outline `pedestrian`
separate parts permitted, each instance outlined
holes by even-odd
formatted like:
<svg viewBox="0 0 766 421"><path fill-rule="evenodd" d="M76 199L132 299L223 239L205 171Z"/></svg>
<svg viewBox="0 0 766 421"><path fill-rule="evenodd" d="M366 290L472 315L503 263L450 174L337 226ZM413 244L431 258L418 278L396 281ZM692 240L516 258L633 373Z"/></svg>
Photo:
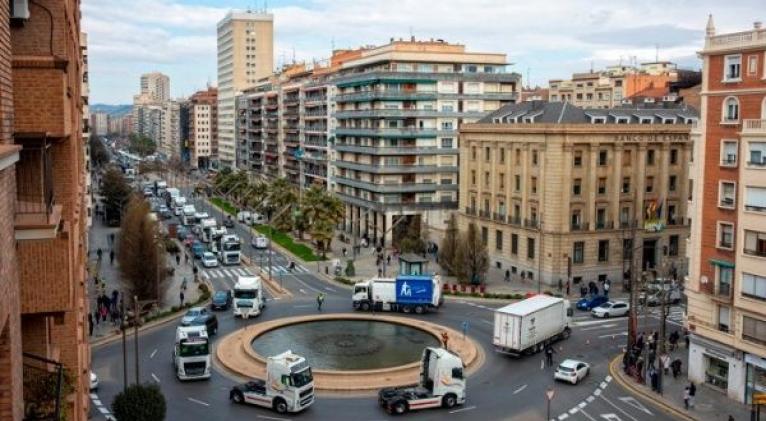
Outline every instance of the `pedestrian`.
<svg viewBox="0 0 766 421"><path fill-rule="evenodd" d="M587 286L583 285L580 288L580 290L581 298L585 298L588 292Z"/></svg>
<svg viewBox="0 0 766 421"><path fill-rule="evenodd" d="M649 376L650 380L651 388L654 392L658 390L658 376L657 372L654 367L650 367L649 372Z"/></svg>
<svg viewBox="0 0 766 421"><path fill-rule="evenodd" d="M347 255L347 250L344 246L342 249L342 254L345 258Z"/></svg>
<svg viewBox="0 0 766 421"><path fill-rule="evenodd" d="M116 310L117 308L118 299L119 293L117 290L113 290L112 293L111 303L113 310Z"/></svg>
<svg viewBox="0 0 766 421"><path fill-rule="evenodd" d="M98 308L94 311L93 315L96 317L94 317L95 321L95 324L98 325L100 320L100 312L99 314L100 309Z"/></svg>
<svg viewBox="0 0 766 421"><path fill-rule="evenodd" d="M185 298L183 290L181 290L179 295L180 301L180 307L183 307L184 305L184 298Z"/></svg>
<svg viewBox="0 0 766 421"><path fill-rule="evenodd" d="M106 321L107 313L108 313L106 305L102 305L100 309L100 315L103 323L104 322Z"/></svg>
<svg viewBox="0 0 766 421"><path fill-rule="evenodd" d="M677 330L673 331L669 337L670 348L671 352L675 350L677 347L677 343L679 339L679 334Z"/></svg>
<svg viewBox="0 0 766 421"><path fill-rule="evenodd" d="M561 293L563 289L563 282L561 278L559 278L558 281L558 289L559 293Z"/></svg>
<svg viewBox="0 0 766 421"><path fill-rule="evenodd" d="M689 334L688 330L685 329L684 332L684 336L685 346L688 351L690 344Z"/></svg>
<svg viewBox="0 0 766 421"><path fill-rule="evenodd" d="M636 347L640 350L638 351L642 351L644 347L644 332L641 332L638 336L637 340L636 341Z"/></svg>
<svg viewBox="0 0 766 421"><path fill-rule="evenodd" d="M610 289L610 284L609 282L605 282L603 286L604 296L607 297Z"/></svg>
<svg viewBox="0 0 766 421"><path fill-rule="evenodd" d="M671 364L671 368L673 376L674 379L678 377L680 375L682 366L682 362L681 360L677 358L677 359L673 360Z"/></svg>
<svg viewBox="0 0 766 421"><path fill-rule="evenodd" d="M189 256L188 252L185 252L185 263L188 263L189 261Z"/></svg>
<svg viewBox="0 0 766 421"><path fill-rule="evenodd" d="M378 268L378 277L382 277L383 276L383 272L381 268Z"/></svg>
<svg viewBox="0 0 766 421"><path fill-rule="evenodd" d="M113 265L114 260L115 256L114 249L110 250L110 265Z"/></svg>
<svg viewBox="0 0 766 421"><path fill-rule="evenodd" d="M89 311L88 316L89 335L89 336L93 336L94 323L93 318L93 316Z"/></svg>
<svg viewBox="0 0 766 421"><path fill-rule="evenodd" d="M510 270L506 270L505 272L505 276L504 278L505 282L510 282Z"/></svg>
<svg viewBox="0 0 766 421"><path fill-rule="evenodd" d="M185 291L187 288L187 280L185 276L182 280L181 285L181 290Z"/></svg>
<svg viewBox="0 0 766 421"><path fill-rule="evenodd" d="M729 415L727 420L730 421L735 421L734 417L732 416L734 415Z"/></svg>
<svg viewBox="0 0 766 421"><path fill-rule="evenodd" d="M556 352L553 347L549 344L545 346L546 363L548 367L552 367L553 363L553 354Z"/></svg>
<svg viewBox="0 0 766 421"><path fill-rule="evenodd" d="M113 246L115 239L115 235L116 234L112 233L110 235L110 242Z"/></svg>
<svg viewBox="0 0 766 421"><path fill-rule="evenodd" d="M664 374L667 375L670 373L670 357L667 353L660 355L660 361L662 368Z"/></svg>
<svg viewBox="0 0 766 421"><path fill-rule="evenodd" d="M391 255L389 255L391 254L387 255L386 259L387 261L387 265L390 265L391 261ZM345 257L345 253L344 251L344 255Z"/></svg>
<svg viewBox="0 0 766 421"><path fill-rule="evenodd" d="M696 388L696 386L693 381L691 381L688 387L689 391L689 407L694 408L695 404Z"/></svg>
<svg viewBox="0 0 766 421"><path fill-rule="evenodd" d="M684 389L683 396L684 403L684 407L687 411L689 408L689 403L690 397L689 392L689 388L687 385Z"/></svg>
<svg viewBox="0 0 766 421"><path fill-rule="evenodd" d="M653 368L656 358L656 354L654 350L653 350L649 352L648 358L649 366Z"/></svg>
<svg viewBox="0 0 766 421"><path fill-rule="evenodd" d="M99 262L101 261L103 252L101 248L98 248L97 251L97 258Z"/></svg>
<svg viewBox="0 0 766 421"><path fill-rule="evenodd" d="M178 265L180 265L180 255L178 254L176 254L175 257L177 264Z"/></svg>
<svg viewBox="0 0 766 421"><path fill-rule="evenodd" d="M317 299L318 311L321 311L322 309L322 305L325 297L324 293L321 293L321 292L317 295Z"/></svg>

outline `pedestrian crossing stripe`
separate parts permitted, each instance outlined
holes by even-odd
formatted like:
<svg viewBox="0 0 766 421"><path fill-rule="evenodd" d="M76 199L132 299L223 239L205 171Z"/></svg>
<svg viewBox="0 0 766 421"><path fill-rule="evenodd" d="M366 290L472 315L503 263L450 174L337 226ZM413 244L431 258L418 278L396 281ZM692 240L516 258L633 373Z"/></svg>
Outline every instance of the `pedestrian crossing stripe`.
<svg viewBox="0 0 766 421"><path fill-rule="evenodd" d="M227 277L234 278L238 276L252 276L252 273L248 269L240 268L234 268L230 269L210 269L202 273L208 279L220 278Z"/></svg>

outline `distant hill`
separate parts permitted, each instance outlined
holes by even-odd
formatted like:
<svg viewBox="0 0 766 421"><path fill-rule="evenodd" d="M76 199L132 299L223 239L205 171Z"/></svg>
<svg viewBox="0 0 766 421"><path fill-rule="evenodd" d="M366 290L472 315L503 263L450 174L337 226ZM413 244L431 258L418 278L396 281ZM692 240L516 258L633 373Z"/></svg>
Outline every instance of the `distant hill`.
<svg viewBox="0 0 766 421"><path fill-rule="evenodd" d="M113 105L109 104L92 104L88 106L91 113L104 112L112 116L116 117L128 114L132 111L132 105L130 104Z"/></svg>

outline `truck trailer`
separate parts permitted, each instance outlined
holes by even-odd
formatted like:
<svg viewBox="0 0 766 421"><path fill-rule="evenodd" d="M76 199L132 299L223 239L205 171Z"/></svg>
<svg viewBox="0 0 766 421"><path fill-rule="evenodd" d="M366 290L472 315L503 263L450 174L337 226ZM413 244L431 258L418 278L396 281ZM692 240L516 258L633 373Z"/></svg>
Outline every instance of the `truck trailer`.
<svg viewBox="0 0 766 421"><path fill-rule="evenodd" d="M497 352L518 356L542 351L548 345L559 340L566 339L572 334L570 327L572 311L568 300L561 298L544 295L538 295L503 307L495 310L493 343Z"/></svg>
<svg viewBox="0 0 766 421"><path fill-rule="evenodd" d="M439 276L420 275L400 275L395 278L375 278L364 281L356 282L352 295L353 307L358 310L367 311L373 310L378 311L401 311L405 313L414 312L418 314L437 309L442 304L441 287L441 281Z"/></svg>

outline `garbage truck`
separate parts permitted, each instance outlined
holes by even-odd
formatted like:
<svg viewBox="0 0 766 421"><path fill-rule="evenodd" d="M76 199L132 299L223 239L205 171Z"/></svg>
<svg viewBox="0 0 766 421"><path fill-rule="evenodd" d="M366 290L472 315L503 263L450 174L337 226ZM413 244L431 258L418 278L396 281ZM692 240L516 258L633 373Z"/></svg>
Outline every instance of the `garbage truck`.
<svg viewBox="0 0 766 421"><path fill-rule="evenodd" d="M289 351L268 358L266 366L266 380L255 379L239 385L235 385L230 391L229 398L232 402L240 404L251 404L271 408L279 414L299 412L310 406L314 401L314 384L311 368L305 358Z"/></svg>
<svg viewBox="0 0 766 421"><path fill-rule="evenodd" d="M466 397L466 385L463 362L457 354L442 348L427 347L423 351L421 361L419 384L413 386L389 388L385 388L379 391L378 398L379 405L392 414L402 414L412 410L443 407L448 408L464 404Z"/></svg>
<svg viewBox="0 0 766 421"><path fill-rule="evenodd" d="M395 278L375 278L355 283L352 295L354 309L365 311L400 311L406 313L414 312L420 314L437 309L442 304L443 298L441 294L441 280L439 276L421 275L400 275Z"/></svg>
<svg viewBox="0 0 766 421"><path fill-rule="evenodd" d="M503 307L495 310L494 321L493 344L497 352L517 356L543 351L546 345L569 337L571 333L571 317L573 313L569 301L565 299L546 295L538 295Z"/></svg>
<svg viewBox="0 0 766 421"><path fill-rule="evenodd" d="M261 290L262 288L261 278L257 276L245 276L239 275L233 289L233 302L232 306L234 318L238 316L244 319L254 316L258 316L265 305Z"/></svg>
<svg viewBox="0 0 766 421"><path fill-rule="evenodd" d="M177 327L173 352L173 363L178 380L207 379L211 377L211 359L210 344L205 324L197 326L181 326Z"/></svg>

